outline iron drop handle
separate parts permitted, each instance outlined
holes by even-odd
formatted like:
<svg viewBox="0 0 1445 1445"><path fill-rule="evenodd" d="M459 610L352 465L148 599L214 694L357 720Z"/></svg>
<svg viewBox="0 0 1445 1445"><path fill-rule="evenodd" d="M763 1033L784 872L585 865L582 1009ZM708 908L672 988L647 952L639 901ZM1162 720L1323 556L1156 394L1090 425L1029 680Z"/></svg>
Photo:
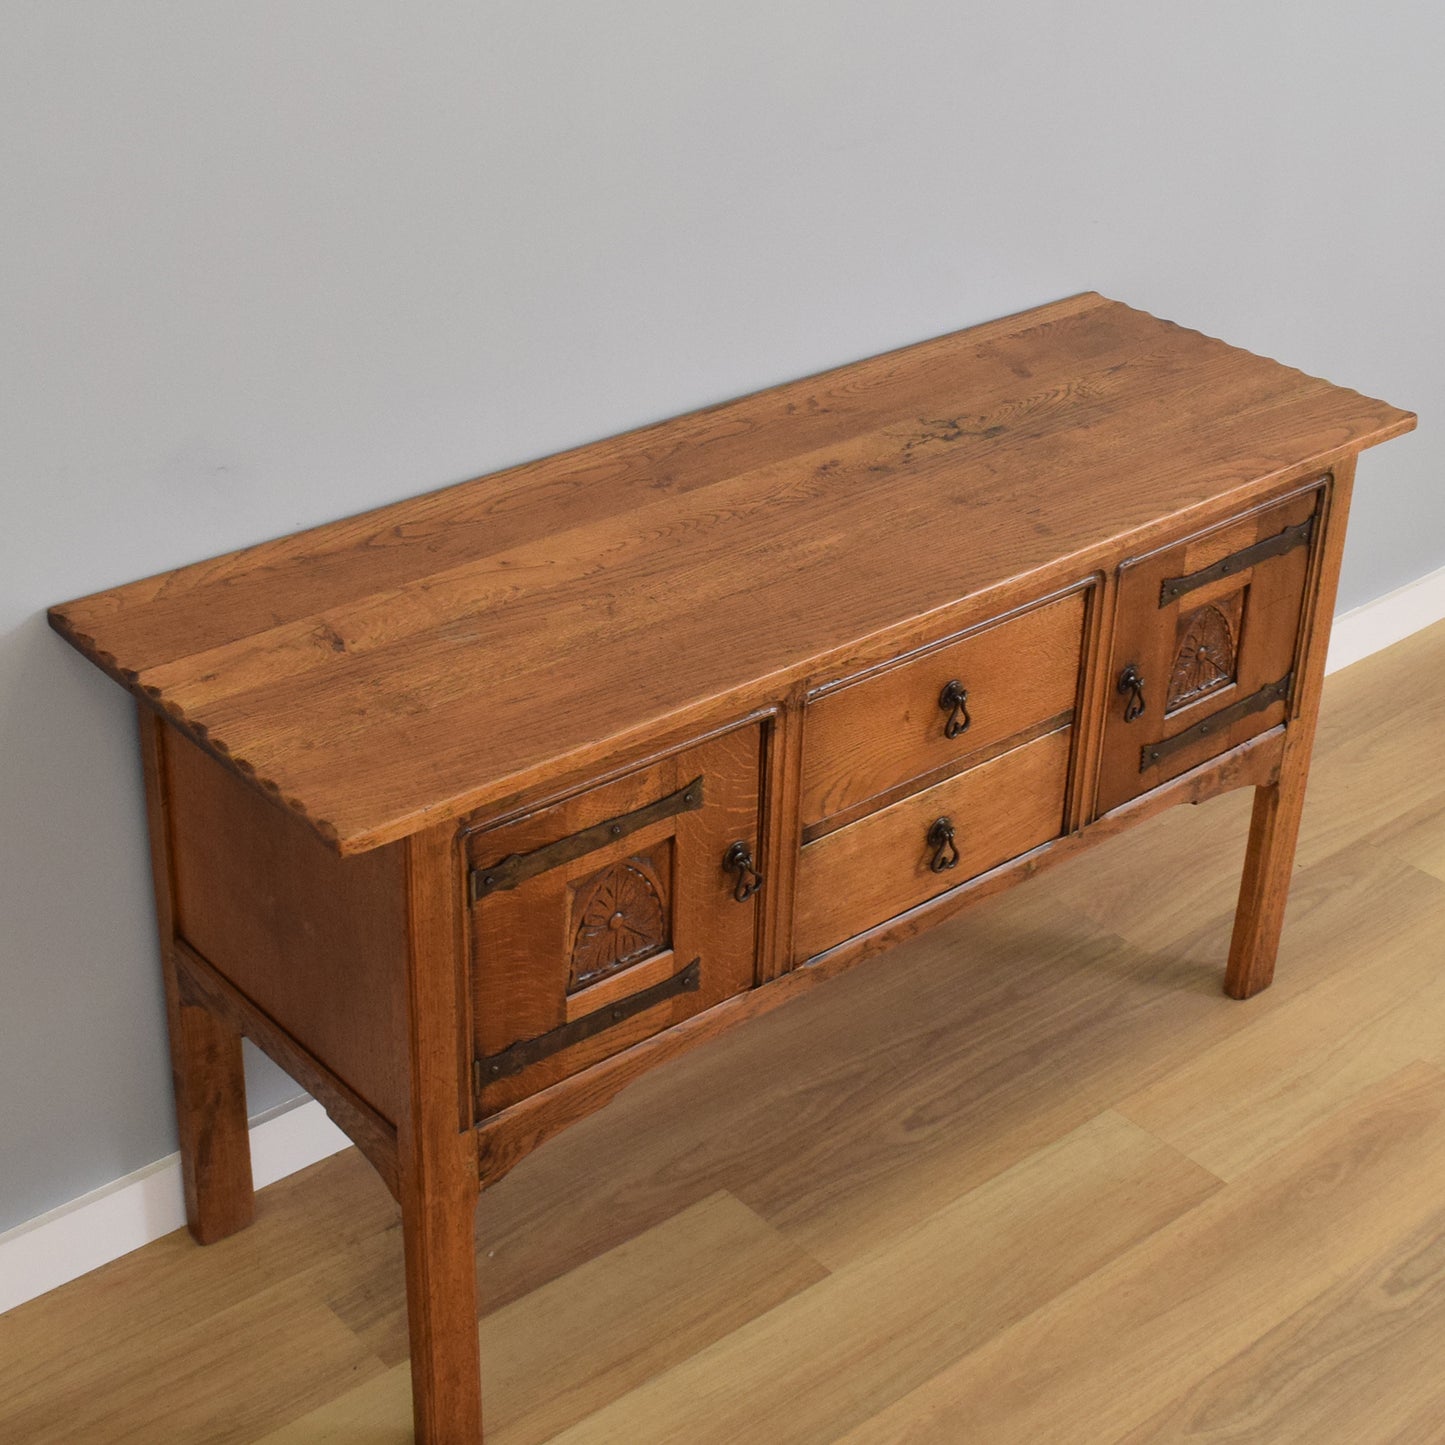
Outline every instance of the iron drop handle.
<svg viewBox="0 0 1445 1445"><path fill-rule="evenodd" d="M1144 682L1136 664L1130 663L1122 671L1117 682L1117 693L1130 696L1124 712L1124 721L1129 724L1141 717L1147 708L1143 690Z"/></svg>
<svg viewBox="0 0 1445 1445"><path fill-rule="evenodd" d="M950 818L943 816L935 820L928 830L926 842L934 851L929 865L931 872L940 873L956 867L960 859L960 853L955 842L955 828Z"/></svg>
<svg viewBox="0 0 1445 1445"><path fill-rule="evenodd" d="M737 879L733 891L733 898L740 903L745 902L760 890L764 882L764 877L755 867L750 845L740 839L731 844L724 857L723 864L724 870L737 873Z"/></svg>
<svg viewBox="0 0 1445 1445"><path fill-rule="evenodd" d="M947 715L943 729L945 737L953 740L971 727L971 718L967 706L968 692L956 678L946 683L939 696L939 706Z"/></svg>

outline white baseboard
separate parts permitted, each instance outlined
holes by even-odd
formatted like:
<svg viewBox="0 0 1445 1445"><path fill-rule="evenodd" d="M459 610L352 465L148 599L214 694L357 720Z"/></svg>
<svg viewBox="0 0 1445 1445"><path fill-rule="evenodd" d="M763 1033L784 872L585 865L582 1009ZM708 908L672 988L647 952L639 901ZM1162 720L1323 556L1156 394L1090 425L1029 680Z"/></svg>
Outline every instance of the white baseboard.
<svg viewBox="0 0 1445 1445"><path fill-rule="evenodd" d="M172 1155L0 1235L0 1314L184 1225L183 1195L178 1156ZM1335 618L1327 660L1327 673L1336 671L1445 618L1445 572L1444 568ZM251 1138L255 1183L260 1188L348 1147L349 1141L313 1100L252 1125Z"/></svg>
<svg viewBox="0 0 1445 1445"><path fill-rule="evenodd" d="M1333 623L1325 671L1331 673L1373 654L1438 621L1445 619L1445 567L1336 617Z"/></svg>
<svg viewBox="0 0 1445 1445"><path fill-rule="evenodd" d="M0 1234L0 1314L185 1225L184 1197L178 1154L171 1155ZM250 1131L254 1181L259 1189L350 1146L350 1142L315 1101L307 1100L253 1124Z"/></svg>

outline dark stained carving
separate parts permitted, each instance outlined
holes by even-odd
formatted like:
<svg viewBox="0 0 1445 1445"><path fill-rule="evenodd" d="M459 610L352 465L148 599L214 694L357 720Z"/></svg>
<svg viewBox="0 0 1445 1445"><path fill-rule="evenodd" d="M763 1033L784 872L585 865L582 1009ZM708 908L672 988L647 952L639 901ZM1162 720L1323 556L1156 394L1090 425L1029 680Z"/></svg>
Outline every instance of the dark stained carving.
<svg viewBox="0 0 1445 1445"><path fill-rule="evenodd" d="M1237 667L1238 629L1244 594L1240 592L1220 601L1207 604L1187 614L1179 623L1180 638L1167 692L1166 713L1235 681Z"/></svg>
<svg viewBox="0 0 1445 1445"><path fill-rule="evenodd" d="M575 885L574 919L575 930L572 944L569 993L657 954L669 946L669 924L667 892L658 859L649 852L624 859L608 866Z"/></svg>

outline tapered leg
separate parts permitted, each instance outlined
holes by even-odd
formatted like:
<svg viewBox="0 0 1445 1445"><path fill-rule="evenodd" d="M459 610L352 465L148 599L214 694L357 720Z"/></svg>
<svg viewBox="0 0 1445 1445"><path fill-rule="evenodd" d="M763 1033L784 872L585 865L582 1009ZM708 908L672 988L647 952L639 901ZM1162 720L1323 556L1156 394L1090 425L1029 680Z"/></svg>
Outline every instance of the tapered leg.
<svg viewBox="0 0 1445 1445"><path fill-rule="evenodd" d="M474 1218L479 1192L478 1155L473 1129L469 1058L471 1053L462 929L465 910L453 828L445 826L406 840L409 947L406 1038L410 1099L398 1128L399 1186L402 1207L415 1431L418 1445L479 1445L482 1435Z"/></svg>
<svg viewBox="0 0 1445 1445"><path fill-rule="evenodd" d="M254 1216L254 1197L240 1034L205 1008L185 999L172 949L175 936L165 764L166 728L154 712L143 706L139 708L139 735L145 782L154 896L165 988L177 1122L189 1230L199 1243L210 1244L247 1226Z"/></svg>
<svg viewBox="0 0 1445 1445"><path fill-rule="evenodd" d="M1354 458L1338 462L1327 500L1323 533L1304 618L1307 631L1301 651L1278 780L1256 789L1249 837L1225 983L1226 994L1243 1000L1265 989L1272 981L1297 843L1323 683L1325 662L1337 589L1346 520L1353 482Z"/></svg>

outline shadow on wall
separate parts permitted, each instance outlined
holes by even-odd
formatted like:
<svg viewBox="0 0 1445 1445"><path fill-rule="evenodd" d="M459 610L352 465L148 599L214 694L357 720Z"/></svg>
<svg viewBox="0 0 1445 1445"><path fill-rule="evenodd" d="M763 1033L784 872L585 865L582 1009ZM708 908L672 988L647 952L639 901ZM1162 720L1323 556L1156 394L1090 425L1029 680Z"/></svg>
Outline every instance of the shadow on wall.
<svg viewBox="0 0 1445 1445"><path fill-rule="evenodd" d="M0 1100L0 1157L6 1164L0 1192L0 1232L166 1155L176 1148L159 970L151 922L151 887L133 702L50 631L44 613L34 613L0 637ZM299 1093L295 1083L253 1050L248 1057L251 1112L256 1115Z"/></svg>

